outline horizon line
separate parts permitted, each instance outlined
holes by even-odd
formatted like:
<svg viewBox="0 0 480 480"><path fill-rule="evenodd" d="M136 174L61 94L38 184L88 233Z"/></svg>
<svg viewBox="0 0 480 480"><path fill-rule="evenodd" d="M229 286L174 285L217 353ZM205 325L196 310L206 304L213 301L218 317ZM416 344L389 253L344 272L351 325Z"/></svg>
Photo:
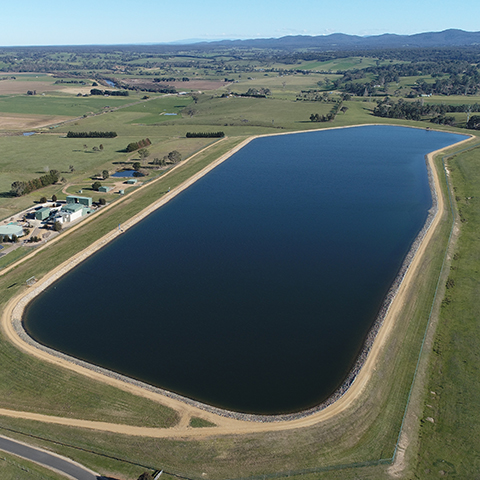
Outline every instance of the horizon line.
<svg viewBox="0 0 480 480"><path fill-rule="evenodd" d="M339 32L324 34L311 35L303 34L292 34L277 36L254 37L238 38L224 38L188 39L159 42L143 42L121 43L100 43L78 44L40 44L18 45L0 45L0 49L7 48L35 48L74 47L110 47L141 46L191 46L204 43L231 42L243 41L266 40L279 39L291 37L327 37L335 35L343 35L352 37L367 38L380 37L386 35L390 35L402 37L410 37L423 34L434 33L442 33L450 31L455 31L467 33L480 33L480 31L470 31L457 28L447 28L447 29L436 31L425 31L409 34L401 34L389 32L379 33L381 34L365 35L351 34Z"/></svg>

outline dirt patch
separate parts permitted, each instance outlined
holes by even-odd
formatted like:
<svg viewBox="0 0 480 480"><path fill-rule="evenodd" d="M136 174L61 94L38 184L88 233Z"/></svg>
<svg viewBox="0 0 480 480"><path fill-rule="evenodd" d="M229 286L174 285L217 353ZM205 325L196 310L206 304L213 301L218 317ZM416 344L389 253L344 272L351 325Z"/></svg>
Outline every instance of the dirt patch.
<svg viewBox="0 0 480 480"><path fill-rule="evenodd" d="M57 85L56 86L56 90L60 91L64 93L75 95L81 94L84 95L89 95L91 90L94 87L90 86L85 86L79 85L75 86L69 85L67 86L59 84Z"/></svg>
<svg viewBox="0 0 480 480"><path fill-rule="evenodd" d="M0 114L0 130L25 130L34 129L62 122L71 119L72 117L59 116L39 115L17 114Z"/></svg>
<svg viewBox="0 0 480 480"><path fill-rule="evenodd" d="M59 90L59 85L55 85L51 83L38 81L31 81L9 80L0 80L0 95L23 94L27 94L27 91L35 91L39 94L52 91Z"/></svg>

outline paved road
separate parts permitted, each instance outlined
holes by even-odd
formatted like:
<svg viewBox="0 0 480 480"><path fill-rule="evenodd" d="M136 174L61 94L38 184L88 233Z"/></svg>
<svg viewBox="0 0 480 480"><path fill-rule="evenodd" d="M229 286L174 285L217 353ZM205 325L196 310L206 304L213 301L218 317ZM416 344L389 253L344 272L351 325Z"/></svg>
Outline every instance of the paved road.
<svg viewBox="0 0 480 480"><path fill-rule="evenodd" d="M63 473L70 478L77 480L99 480L101 477L85 467L66 458L46 451L38 448L29 446L21 442L16 441L0 435L0 450L11 453L26 459Z"/></svg>

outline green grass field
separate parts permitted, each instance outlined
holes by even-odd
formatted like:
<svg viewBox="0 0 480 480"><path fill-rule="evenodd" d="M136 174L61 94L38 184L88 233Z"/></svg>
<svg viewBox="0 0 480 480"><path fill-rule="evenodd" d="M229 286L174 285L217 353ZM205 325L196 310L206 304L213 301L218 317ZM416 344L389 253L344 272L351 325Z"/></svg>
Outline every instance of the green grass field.
<svg viewBox="0 0 480 480"><path fill-rule="evenodd" d="M252 74L250 77L243 76L241 80L237 83L228 86L228 90L238 93L246 93L248 89L253 88L259 89L264 88L270 89L271 95L275 98L281 99L294 100L297 94L302 90L323 90L326 88L322 83L321 87L316 83L320 81L325 82L326 79L333 81L341 77L340 75L326 74L316 74L312 73L307 75L297 74L266 76L260 72Z"/></svg>
<svg viewBox="0 0 480 480"><path fill-rule="evenodd" d="M365 68L376 65L376 58L360 57L348 57L346 58L341 58L333 60L320 62L321 61L303 63L291 68L309 70L331 71L346 70L357 68ZM384 65L390 62L382 61L379 64Z"/></svg>
<svg viewBox="0 0 480 480"><path fill-rule="evenodd" d="M27 461L13 455L8 454L0 450L0 477L4 480L37 480L41 479L46 480L64 480L65 476L54 472L46 468L40 466L32 462Z"/></svg>
<svg viewBox="0 0 480 480"><path fill-rule="evenodd" d="M9 113L34 114L77 117L92 112L97 113L103 110L104 106L116 107L125 105L139 99L139 96L123 97L111 97L95 96L89 97L61 96L51 94L47 95L24 95L0 97L0 112Z"/></svg>

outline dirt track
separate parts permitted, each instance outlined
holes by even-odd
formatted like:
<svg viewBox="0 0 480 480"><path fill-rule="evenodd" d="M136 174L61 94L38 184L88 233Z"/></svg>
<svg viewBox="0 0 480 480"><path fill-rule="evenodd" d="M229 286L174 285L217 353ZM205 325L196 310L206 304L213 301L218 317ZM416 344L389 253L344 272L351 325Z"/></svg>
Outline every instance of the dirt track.
<svg viewBox="0 0 480 480"><path fill-rule="evenodd" d="M314 425L334 417L345 410L359 398L375 371L375 366L402 308L406 292L413 278L417 275L420 261L428 245L438 226L441 215L437 214L416 253L384 320L365 363L349 389L339 400L319 412L298 419L273 423L249 422L214 414L172 398L130 384L49 354L25 343L18 335L12 325L12 317L19 318L22 308L21 304L25 293L9 302L2 316L2 326L8 338L19 348L37 357L141 396L149 398L178 411L181 418L177 426L167 429L160 429L113 424L64 418L0 409L0 415L125 434L153 437L171 437L194 438L226 434L237 434L278 430L287 430ZM250 138L226 154L152 205L134 217L121 227L126 229L173 197L241 148L254 138ZM39 291L120 233L113 231L48 274L35 289ZM201 417L217 425L216 427L196 429L187 427L191 416ZM428 154L428 159L433 175L436 191L440 192L438 175L433 164L433 157L436 152ZM442 212L444 207L443 198L438 194L438 212ZM27 291L28 296L33 292Z"/></svg>

